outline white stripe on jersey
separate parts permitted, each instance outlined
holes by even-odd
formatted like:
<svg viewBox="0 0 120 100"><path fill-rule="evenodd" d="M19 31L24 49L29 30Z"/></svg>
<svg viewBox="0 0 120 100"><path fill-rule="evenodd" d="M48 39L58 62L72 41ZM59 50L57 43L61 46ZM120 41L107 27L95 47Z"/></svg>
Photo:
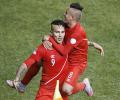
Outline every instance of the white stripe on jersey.
<svg viewBox="0 0 120 100"><path fill-rule="evenodd" d="M66 59L59 73L52 78L44 84L46 85L52 81L57 77L60 75L64 68L68 59L68 54L66 58Z"/></svg>

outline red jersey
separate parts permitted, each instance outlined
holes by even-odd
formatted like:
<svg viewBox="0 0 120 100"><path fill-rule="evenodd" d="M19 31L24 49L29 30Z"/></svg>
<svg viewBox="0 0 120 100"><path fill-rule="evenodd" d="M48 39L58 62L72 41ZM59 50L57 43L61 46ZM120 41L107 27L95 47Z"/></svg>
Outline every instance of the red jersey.
<svg viewBox="0 0 120 100"><path fill-rule="evenodd" d="M46 49L43 45L40 45L33 53L24 63L29 67L33 64L35 63L39 63L42 59L43 66L42 71L42 78L40 84L41 86L46 88L50 90L54 90L55 89L56 81L57 80L61 81L60 82L60 86L62 86L64 80L67 73L67 56L65 56L65 57L59 54L55 49L51 50ZM56 44L59 45L61 47L63 46L60 44Z"/></svg>
<svg viewBox="0 0 120 100"><path fill-rule="evenodd" d="M61 47L56 44L51 37L50 40L52 42L53 46L60 54L64 55L68 54L68 60L69 66L81 66L81 64L87 65L87 58L88 44L86 36L86 33L83 28L78 22L73 28L66 28L65 33L66 31L65 39L65 43L64 47Z"/></svg>

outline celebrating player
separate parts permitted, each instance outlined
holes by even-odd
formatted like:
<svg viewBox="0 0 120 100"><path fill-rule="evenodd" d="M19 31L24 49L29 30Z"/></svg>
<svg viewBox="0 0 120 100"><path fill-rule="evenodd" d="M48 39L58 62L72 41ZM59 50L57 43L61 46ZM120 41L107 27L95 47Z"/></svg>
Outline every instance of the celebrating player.
<svg viewBox="0 0 120 100"><path fill-rule="evenodd" d="M79 83L77 82L80 75L82 75L87 66L88 43L91 45L91 44L92 43L87 41L86 33L84 29L80 24L79 21L82 15L82 13L83 7L78 3L72 3L68 9L66 11L64 15L65 17L65 21L68 27L66 28L65 33L66 33L65 38L65 43L64 47L59 47L61 46L57 45L51 37L47 36L44 38L46 41L44 44L44 45L46 48L50 48L49 42L46 42L49 41L52 43L52 47L56 49L60 54L64 56L68 54L68 58L69 72L63 85L63 91L69 95L73 94L77 92L85 90L89 97L93 95L93 91L89 81L88 78L84 79L83 82ZM102 54L105 54L102 49L101 51L103 52ZM94 43L94 44L98 46L98 45Z"/></svg>
<svg viewBox="0 0 120 100"><path fill-rule="evenodd" d="M43 45L44 44L42 44L38 46L38 47L28 59L24 61L24 62L20 67L17 73L15 80L13 81L8 80L7 82L9 85L15 87L19 92L19 88L24 87L22 86L24 85L19 82L21 77L26 73L28 69L32 68L34 65L34 67L38 67L39 62L42 61L43 65L42 74L42 78L40 83L40 87L36 97L36 100L53 100L53 96L55 88L56 82L56 80L59 80L60 84L60 87L62 87L65 77L67 74L68 70L67 61L67 55L65 56L61 56L54 48L51 50L46 49ZM52 34L51 38L53 38L56 43L60 46L62 47L63 46L62 44L64 37L65 33L64 26L65 25L63 21L61 20L54 20L51 24L51 30ZM67 100L67 96L62 95L64 100Z"/></svg>

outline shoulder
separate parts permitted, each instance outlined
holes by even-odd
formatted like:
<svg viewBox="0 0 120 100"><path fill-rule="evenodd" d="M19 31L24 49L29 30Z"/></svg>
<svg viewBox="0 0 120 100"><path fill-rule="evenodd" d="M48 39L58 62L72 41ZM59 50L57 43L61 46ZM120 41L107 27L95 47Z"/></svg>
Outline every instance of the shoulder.
<svg viewBox="0 0 120 100"><path fill-rule="evenodd" d="M79 24L78 24L76 28L75 33L85 33L85 30L83 26Z"/></svg>
<svg viewBox="0 0 120 100"><path fill-rule="evenodd" d="M40 50L46 50L46 48L42 45L44 44L39 44L41 45L38 45L37 49Z"/></svg>
<svg viewBox="0 0 120 100"><path fill-rule="evenodd" d="M86 36L86 33L84 27L80 25L79 24L74 32L75 33L71 36L78 39L83 38L87 37Z"/></svg>
<svg viewBox="0 0 120 100"><path fill-rule="evenodd" d="M38 45L36 49L35 49L33 53L41 54L45 54L46 52L46 48L42 45L44 44L39 44L41 45Z"/></svg>
<svg viewBox="0 0 120 100"><path fill-rule="evenodd" d="M86 33L83 27L79 25L78 27L77 25L77 27L73 34L71 35L70 42L72 44L80 43L82 40L86 38Z"/></svg>

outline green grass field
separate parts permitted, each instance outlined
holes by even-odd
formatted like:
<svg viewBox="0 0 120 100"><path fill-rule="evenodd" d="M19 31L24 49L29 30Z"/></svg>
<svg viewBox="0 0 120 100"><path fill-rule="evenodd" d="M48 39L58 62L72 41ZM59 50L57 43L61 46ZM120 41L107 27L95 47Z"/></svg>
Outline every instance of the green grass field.
<svg viewBox="0 0 120 100"><path fill-rule="evenodd" d="M100 43L104 48L105 52L105 56L101 57L97 51L90 47L89 50L88 67L84 74L79 81L86 77L90 78L94 91L95 92L93 97L89 97L83 92L82 92L70 97L70 100L120 100L119 96L120 92L120 35L120 0L0 0L0 100L34 100L34 98L38 89L40 77L40 73L34 78L28 86L24 94L18 94L15 90L10 88L5 84L5 80L15 78L16 70L23 61L29 56L39 43L41 43L42 36L49 33L50 25L49 25L52 20L58 18L63 18L63 14L68 5L72 2L80 2L84 7L84 13L82 18L81 23L85 28L87 33L88 39Z"/></svg>

